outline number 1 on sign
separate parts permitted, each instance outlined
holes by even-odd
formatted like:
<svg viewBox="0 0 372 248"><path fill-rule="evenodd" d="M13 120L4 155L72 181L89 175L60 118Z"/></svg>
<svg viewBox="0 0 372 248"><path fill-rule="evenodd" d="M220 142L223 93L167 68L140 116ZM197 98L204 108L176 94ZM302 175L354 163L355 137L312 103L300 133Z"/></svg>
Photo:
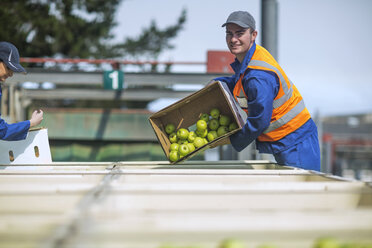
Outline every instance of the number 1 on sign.
<svg viewBox="0 0 372 248"><path fill-rule="evenodd" d="M114 89L118 89L119 87L119 76L118 71L113 71L113 72L109 74L109 78L113 79L112 80L112 88Z"/></svg>

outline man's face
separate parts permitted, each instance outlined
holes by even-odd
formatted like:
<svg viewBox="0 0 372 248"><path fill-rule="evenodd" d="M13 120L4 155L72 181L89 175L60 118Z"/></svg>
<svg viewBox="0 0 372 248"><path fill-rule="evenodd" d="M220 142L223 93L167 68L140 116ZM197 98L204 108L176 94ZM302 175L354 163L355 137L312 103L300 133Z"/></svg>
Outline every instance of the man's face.
<svg viewBox="0 0 372 248"><path fill-rule="evenodd" d="M253 31L252 33L250 29L243 28L238 25L231 23L226 25L226 42L229 49L231 53L235 55L240 62L244 59L245 55L251 47L257 35L257 31Z"/></svg>
<svg viewBox="0 0 372 248"><path fill-rule="evenodd" d="M4 82L8 77L12 77L13 75L13 71L12 71L7 67L5 63L1 62L0 63L0 82Z"/></svg>

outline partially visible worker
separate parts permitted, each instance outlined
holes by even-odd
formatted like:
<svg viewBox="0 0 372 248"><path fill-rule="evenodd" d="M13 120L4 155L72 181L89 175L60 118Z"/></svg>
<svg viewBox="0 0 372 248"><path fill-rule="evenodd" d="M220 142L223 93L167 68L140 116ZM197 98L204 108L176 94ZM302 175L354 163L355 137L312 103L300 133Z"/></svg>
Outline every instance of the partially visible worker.
<svg viewBox="0 0 372 248"><path fill-rule="evenodd" d="M39 125L43 119L43 110L35 110L32 115L30 120L20 122L11 124L6 123L3 119L0 118L0 140L12 141L25 139L30 128ZM12 44L8 42L0 42L0 83L4 82L8 77L12 77L14 73L26 73L26 70L20 65L19 60L19 54L17 48ZM0 104L2 95L1 86L0 88Z"/></svg>
<svg viewBox="0 0 372 248"><path fill-rule="evenodd" d="M256 146L259 152L273 154L278 164L292 166L310 170L320 171L320 153L317 128L308 111L298 90L285 73L278 63L266 49L256 44L257 32L254 17L246 11L235 11L229 15L222 27L226 27L226 42L230 51L236 58L231 66L236 74L231 77L220 77L215 79L226 83L240 106L248 115L246 122L242 129L230 137L230 141L235 150L240 152L256 139Z"/></svg>

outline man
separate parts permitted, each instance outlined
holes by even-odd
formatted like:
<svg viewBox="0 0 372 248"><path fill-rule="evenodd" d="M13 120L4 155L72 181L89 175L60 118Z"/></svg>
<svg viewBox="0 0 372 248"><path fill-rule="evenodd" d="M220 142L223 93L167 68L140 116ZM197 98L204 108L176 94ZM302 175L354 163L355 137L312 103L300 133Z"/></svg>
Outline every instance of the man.
<svg viewBox="0 0 372 248"><path fill-rule="evenodd" d="M33 112L30 120L20 122L12 124L7 124L4 120L0 118L0 139L5 140L12 141L25 139L27 135L29 128L39 125L43 119L43 111L37 110ZM12 44L8 42L0 42L0 83L5 81L9 77L13 76L13 72L26 73L26 70L20 65L19 60L19 54L17 48ZM1 102L1 90L0 86L0 104Z"/></svg>
<svg viewBox="0 0 372 248"><path fill-rule="evenodd" d="M255 43L257 35L254 19L247 11L236 11L231 13L222 27L226 27L226 42L230 52L237 57L231 65L236 75L230 77L221 77L215 79L226 83L240 106L248 115L246 123L241 130L230 137L230 141L235 150L241 151L256 139L256 146L260 153L268 153L273 154L278 164L293 166L310 170L320 171L320 155L317 128L308 111L298 90L290 80L279 65L268 51Z"/></svg>

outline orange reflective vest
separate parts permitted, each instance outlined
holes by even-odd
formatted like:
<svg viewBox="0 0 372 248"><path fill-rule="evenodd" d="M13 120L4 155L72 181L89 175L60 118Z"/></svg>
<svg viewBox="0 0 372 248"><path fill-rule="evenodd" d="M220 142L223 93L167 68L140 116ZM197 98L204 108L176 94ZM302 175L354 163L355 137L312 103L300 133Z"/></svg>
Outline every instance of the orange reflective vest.
<svg viewBox="0 0 372 248"><path fill-rule="evenodd" d="M233 93L235 98L243 110L248 114L248 101L242 84L242 80L248 69L249 70L259 70L270 71L276 74L279 80L279 90L277 95L273 101L273 110L269 127L258 137L259 141L264 142L268 141L270 142L279 140L299 128L311 118L310 114L305 105L301 95L293 83L289 79L276 61L266 49L256 44L256 49L246 69L245 73L241 75L234 88Z"/></svg>

